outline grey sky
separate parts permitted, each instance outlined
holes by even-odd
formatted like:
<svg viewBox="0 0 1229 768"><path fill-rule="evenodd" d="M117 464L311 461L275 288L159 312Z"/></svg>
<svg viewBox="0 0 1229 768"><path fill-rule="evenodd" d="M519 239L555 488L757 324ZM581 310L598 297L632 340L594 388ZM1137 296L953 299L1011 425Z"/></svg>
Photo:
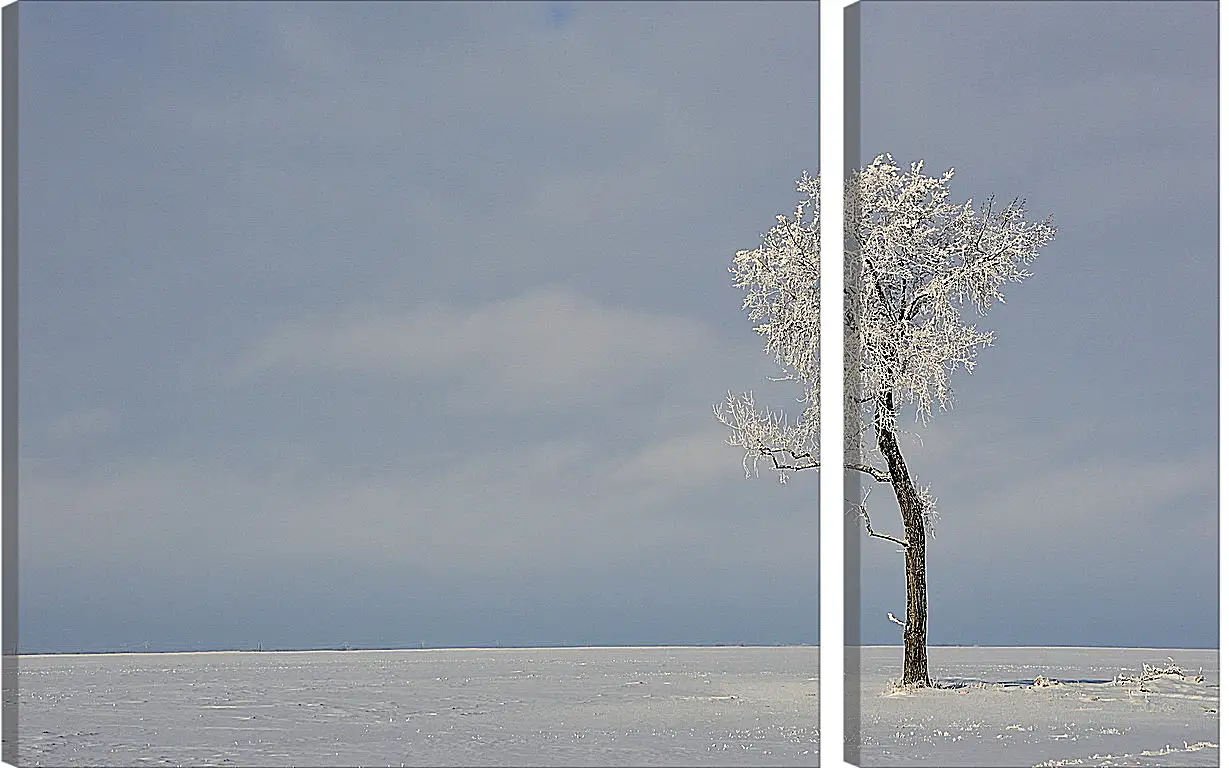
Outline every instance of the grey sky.
<svg viewBox="0 0 1229 768"><path fill-rule="evenodd" d="M931 643L1217 646L1217 406L1217 7L1213 2L868 2L862 4L861 161L887 151L904 164L923 157L933 174L956 167L953 199L1024 196L1035 216L1055 215L1059 236L1041 253L1028 282L1006 287L1007 304L995 307L980 325L999 334L995 346L980 353L977 372L955 378L957 406L920 431L924 445L905 443L910 466L940 501L938 535L928 546ZM901 557L884 541L863 544L863 643L899 642L899 629L884 618L887 610L904 615ZM876 492L884 529L896 514L888 493Z"/></svg>
<svg viewBox="0 0 1229 768"><path fill-rule="evenodd" d="M784 405L796 394L762 382L771 372L725 271L734 250L754 246L775 215L793 207L797 175L818 165L818 6L808 3L344 3L41 3L21 6L20 219L20 639L23 650L309 646L736 642L793 643L817 641L816 482L747 481L710 408L729 389L755 388Z"/></svg>
<svg viewBox="0 0 1229 768"><path fill-rule="evenodd" d="M747 481L708 408L731 388L789 405L793 393L762 382L771 372L728 284L727 261L794 204L793 179L817 165L817 7L812 4L143 4L46 3L21 7L21 640L26 649L351 645L815 641L815 481ZM1023 195L1061 228L1033 271L985 321L1000 337L908 458L939 498L942 520L930 550L932 642L1214 646L1216 642L1216 9L1209 3L907 3L878 1L862 7L862 153L957 168L956 198ZM864 642L897 640L883 613L904 610L898 556L880 541L864 546Z"/></svg>

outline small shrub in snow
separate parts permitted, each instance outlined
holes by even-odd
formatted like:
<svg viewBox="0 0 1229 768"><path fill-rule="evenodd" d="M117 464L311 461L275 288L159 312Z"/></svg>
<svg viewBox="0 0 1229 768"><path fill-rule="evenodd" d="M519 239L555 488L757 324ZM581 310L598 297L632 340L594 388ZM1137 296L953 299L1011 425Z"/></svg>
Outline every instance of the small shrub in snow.
<svg viewBox="0 0 1229 768"><path fill-rule="evenodd" d="M1163 666L1155 666L1145 662L1141 663L1141 672L1137 675L1118 674L1114 680L1115 684L1136 686L1140 692L1147 693L1152 692L1144 686L1146 682L1168 678L1196 684L1205 682L1201 667L1198 673L1189 675L1171 658L1167 658L1168 663Z"/></svg>

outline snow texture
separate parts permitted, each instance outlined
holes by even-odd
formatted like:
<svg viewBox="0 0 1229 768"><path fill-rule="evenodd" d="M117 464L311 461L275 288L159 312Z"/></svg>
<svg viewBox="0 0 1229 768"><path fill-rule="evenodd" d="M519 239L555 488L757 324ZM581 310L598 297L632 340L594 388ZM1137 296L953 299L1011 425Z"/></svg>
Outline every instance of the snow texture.
<svg viewBox="0 0 1229 768"><path fill-rule="evenodd" d="M194 653L19 656L17 762L23 766L99 766L576 765L818 765L818 648L813 647L626 648Z"/></svg>
<svg viewBox="0 0 1229 768"><path fill-rule="evenodd" d="M1218 765L1218 666L1216 650L1073 648L978 648L930 647L930 669L937 688L902 690L892 684L900 679L901 651L900 647L866 647L861 653L860 759L863 766L1209 766Z"/></svg>

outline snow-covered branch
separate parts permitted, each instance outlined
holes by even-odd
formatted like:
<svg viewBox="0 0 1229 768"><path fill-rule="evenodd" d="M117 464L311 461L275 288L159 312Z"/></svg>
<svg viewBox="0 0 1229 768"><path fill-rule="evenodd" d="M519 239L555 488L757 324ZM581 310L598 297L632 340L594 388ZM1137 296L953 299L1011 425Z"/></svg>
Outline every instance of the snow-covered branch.
<svg viewBox="0 0 1229 768"><path fill-rule="evenodd" d="M862 472L871 476L878 482L891 482L891 475L886 471L870 465L855 463L845 463L844 469Z"/></svg>
<svg viewBox="0 0 1229 768"><path fill-rule="evenodd" d="M873 529L872 524L866 502L870 494L869 488L863 496L861 503L851 505L853 510L863 521L868 534L873 537L883 539L897 544L904 550L908 550L909 544L903 540L886 534L879 533Z"/></svg>
<svg viewBox="0 0 1229 768"><path fill-rule="evenodd" d="M992 198L976 210L971 200L960 206L947 201L953 169L935 178L924 174L922 160L903 170L885 153L847 180L846 229L852 233L856 252L847 255L853 264L853 312L847 314L847 329L858 338L858 389L867 396L888 391L914 404L920 421L930 420L935 404L944 409L952 406L950 373L959 367L972 372L978 349L992 344L994 336L963 320L963 308L969 304L983 317L993 303L1005 301L1000 288L1007 282L1019 282L1031 275L1026 268L1056 233L1052 221L1028 222L1024 202L1018 198L997 212Z"/></svg>
<svg viewBox="0 0 1229 768"><path fill-rule="evenodd" d="M805 195L791 216L779 216L757 249L737 251L731 269L736 287L747 291L743 306L755 326L755 331L765 337L765 351L773 356L783 373L777 380L800 383L805 411L792 423L783 413L757 410L752 393L728 394L726 400L713 409L718 419L730 429L729 443L744 449L744 465L748 475L757 474L760 461L769 461L783 483L792 471L818 468L819 400L819 178L803 173L796 188Z"/></svg>
<svg viewBox="0 0 1229 768"><path fill-rule="evenodd" d="M744 448L744 464L747 475L758 475L758 466L761 461L770 461L783 483L790 472L818 467L818 425L818 407L809 409L798 422L791 423L784 413L758 409L752 393L728 394L724 402L714 407L714 415L731 430L727 443Z"/></svg>

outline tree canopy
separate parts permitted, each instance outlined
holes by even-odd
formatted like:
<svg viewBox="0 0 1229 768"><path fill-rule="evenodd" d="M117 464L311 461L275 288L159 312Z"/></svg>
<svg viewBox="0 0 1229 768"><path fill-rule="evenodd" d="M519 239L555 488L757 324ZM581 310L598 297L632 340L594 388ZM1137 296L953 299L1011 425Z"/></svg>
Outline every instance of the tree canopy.
<svg viewBox="0 0 1229 768"><path fill-rule="evenodd" d="M904 170L885 153L846 180L844 288L846 463L870 468L865 434L879 426L897 432L900 405L911 402L920 421L932 419L936 403L943 410L953 405L951 375L957 369L974 370L978 348L991 345L995 335L965 318L967 306L983 317L995 301L1003 301L1002 286L1030 277L1027 267L1056 233L1051 219L1031 223L1021 198L997 208L993 196L980 206L948 202L954 169L937 176L925 175L921 159ZM783 412L757 409L753 393L731 394L713 410L731 430L729 442L744 449L747 472L757 472L760 462L769 462L784 481L792 471L819 467L819 178L803 172L796 189L805 195L790 216L781 215L755 249L737 251L730 269L735 287L745 290L744 308L765 342L765 350L782 367L782 379L800 385L802 412L793 419Z"/></svg>

